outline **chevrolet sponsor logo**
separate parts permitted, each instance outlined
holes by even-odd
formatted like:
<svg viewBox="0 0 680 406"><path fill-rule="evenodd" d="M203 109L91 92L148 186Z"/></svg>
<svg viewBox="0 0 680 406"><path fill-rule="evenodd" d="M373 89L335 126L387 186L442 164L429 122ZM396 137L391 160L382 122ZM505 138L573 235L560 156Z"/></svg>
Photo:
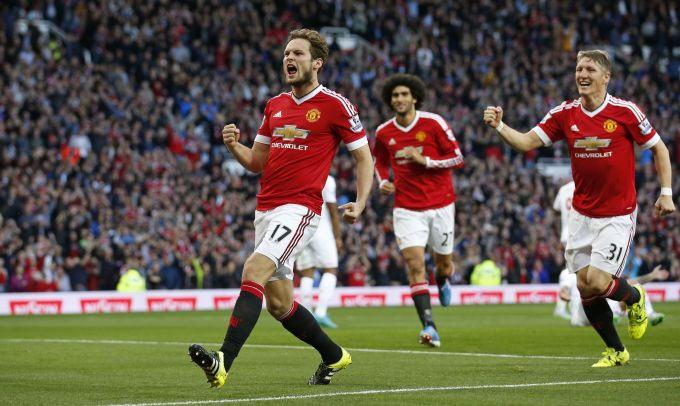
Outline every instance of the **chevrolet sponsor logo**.
<svg viewBox="0 0 680 406"><path fill-rule="evenodd" d="M600 139L597 137L586 137L575 141L574 148L583 148L587 151L595 151L601 148L605 148L609 146L611 142L611 139Z"/></svg>
<svg viewBox="0 0 680 406"><path fill-rule="evenodd" d="M298 129L295 125L286 125L283 127L278 127L274 129L273 134L274 137L281 137L285 140L289 141L298 138L302 139L306 139L310 131L302 129Z"/></svg>

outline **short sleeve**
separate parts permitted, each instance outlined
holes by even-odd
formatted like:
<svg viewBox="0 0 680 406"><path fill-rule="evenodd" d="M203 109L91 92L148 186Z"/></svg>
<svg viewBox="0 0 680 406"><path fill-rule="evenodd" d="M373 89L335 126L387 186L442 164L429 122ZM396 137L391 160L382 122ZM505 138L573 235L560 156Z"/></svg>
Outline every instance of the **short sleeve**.
<svg viewBox="0 0 680 406"><path fill-rule="evenodd" d="M566 108L567 103L565 100L561 105L556 107L549 111L547 115L532 129L539 137L545 146L549 146L553 143L558 141L564 139L563 123L566 113Z"/></svg>
<svg viewBox="0 0 680 406"><path fill-rule="evenodd" d="M339 104L334 122L334 127L349 151L357 149L368 144L365 130L359 117L358 109L342 96L337 101Z"/></svg>
<svg viewBox="0 0 680 406"><path fill-rule="evenodd" d="M622 121L637 144L643 149L648 149L654 146L658 142L660 141L660 137L640 108L632 102L625 102L626 119Z"/></svg>

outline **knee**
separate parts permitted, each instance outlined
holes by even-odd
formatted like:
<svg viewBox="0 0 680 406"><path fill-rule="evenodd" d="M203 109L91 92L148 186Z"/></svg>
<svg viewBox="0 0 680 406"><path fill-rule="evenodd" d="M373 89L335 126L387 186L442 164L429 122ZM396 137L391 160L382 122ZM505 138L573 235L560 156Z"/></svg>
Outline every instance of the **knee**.
<svg viewBox="0 0 680 406"><path fill-rule="evenodd" d="M411 277L416 277L425 274L425 267L424 262L417 258L406 258L406 262L408 273Z"/></svg>
<svg viewBox="0 0 680 406"><path fill-rule="evenodd" d="M591 281L580 280L580 278L577 282L577 287L582 298L583 297L588 297L599 294L600 293L598 289L596 289L595 285L591 283L588 283Z"/></svg>
<svg viewBox="0 0 680 406"><path fill-rule="evenodd" d="M244 266L242 280L249 280L264 285L274 272L275 270L275 265L270 259L261 255L253 254L245 262Z"/></svg>
<svg viewBox="0 0 680 406"><path fill-rule="evenodd" d="M328 268L324 270L324 273L329 273L337 276L338 273L337 268Z"/></svg>
<svg viewBox="0 0 680 406"><path fill-rule="evenodd" d="M279 319L285 315L291 308L293 304L292 300L290 301L284 301L279 298L267 297L266 304L267 310L274 318Z"/></svg>
<svg viewBox="0 0 680 406"><path fill-rule="evenodd" d="M582 296L587 296L600 295L606 292L608 286L611 281L611 278L599 277L594 277L583 279L579 278L577 281L577 285L578 289Z"/></svg>

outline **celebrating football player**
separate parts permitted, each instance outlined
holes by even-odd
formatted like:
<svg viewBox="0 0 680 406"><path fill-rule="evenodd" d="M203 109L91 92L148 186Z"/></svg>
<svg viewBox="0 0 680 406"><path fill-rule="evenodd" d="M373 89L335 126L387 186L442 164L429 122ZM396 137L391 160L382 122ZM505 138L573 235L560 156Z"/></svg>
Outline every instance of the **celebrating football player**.
<svg viewBox="0 0 680 406"><path fill-rule="evenodd" d="M342 96L319 84L318 73L328 58L329 51L325 40L315 30L301 29L289 33L283 57L283 75L293 90L271 98L265 107L263 120L251 148L239 143L240 129L233 124L226 125L222 132L224 145L247 170L262 174L255 215L256 249L244 264L241 291L229 320L226 335L219 351L209 352L197 343L189 348L190 357L205 373L211 386L222 387L234 361L258 320L265 296L267 309L286 329L320 353L322 361L308 384L328 384L335 373L351 364L350 354L327 336L309 311L293 300L293 264L299 252L306 246L318 227L323 200L321 193L329 173L331 164L340 142L344 142L357 164L357 199L342 206L344 222L354 223L364 210L372 182L372 159L366 136L355 106Z"/></svg>
<svg viewBox="0 0 680 406"><path fill-rule="evenodd" d="M399 248L405 260L412 298L423 328L419 336L419 343L439 348L441 341L433 318L425 266L425 247L429 245L433 253L440 304L447 307L451 302L449 279L454 270L452 261L454 230L455 195L451 168L463 166L463 158L454 134L444 119L436 114L418 110L422 105L425 97L425 85L418 77L406 74L398 74L391 77L385 82L382 92L383 101L394 110L396 116L377 127L374 154L376 161L375 168L380 190L384 194L395 195L393 216L394 230ZM393 174L393 181L390 181L390 166Z"/></svg>
<svg viewBox="0 0 680 406"><path fill-rule="evenodd" d="M606 345L603 357L592 367L609 367L623 365L629 362L629 353L622 343L614 326L612 312L605 299L625 302L629 307L629 337L640 340L646 330L648 322L645 307L645 292L641 285L631 286L621 275L634 236L637 212L635 181L634 143L652 151L661 188L654 210L656 215L667 215L675 210L671 187L671 166L668 149L639 107L631 102L607 94L607 86L611 77L612 64L607 52L600 50L578 52L575 79L580 98L564 102L551 110L536 127L526 133L517 132L503 122L503 109L498 106L488 106L482 115L485 123L495 129L506 143L517 150L525 152L564 139L568 144L575 187L571 211L568 222L568 236L565 254L568 270L577 275L577 285L586 316Z"/></svg>

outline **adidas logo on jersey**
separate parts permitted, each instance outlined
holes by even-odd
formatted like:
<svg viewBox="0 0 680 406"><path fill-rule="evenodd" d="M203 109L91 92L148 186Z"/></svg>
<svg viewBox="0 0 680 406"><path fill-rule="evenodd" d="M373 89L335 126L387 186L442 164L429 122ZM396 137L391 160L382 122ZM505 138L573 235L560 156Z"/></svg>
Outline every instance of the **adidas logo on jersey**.
<svg viewBox="0 0 680 406"><path fill-rule="evenodd" d="M574 124L570 127L571 131L575 132L579 132L580 131L578 127L577 128L576 124Z"/></svg>
<svg viewBox="0 0 680 406"><path fill-rule="evenodd" d="M272 116L274 118L280 118L282 117L282 113L283 112L279 111Z"/></svg>
<svg viewBox="0 0 680 406"><path fill-rule="evenodd" d="M396 141L392 138L391 138L388 144L388 145L392 146L390 145L395 145L396 143Z"/></svg>

